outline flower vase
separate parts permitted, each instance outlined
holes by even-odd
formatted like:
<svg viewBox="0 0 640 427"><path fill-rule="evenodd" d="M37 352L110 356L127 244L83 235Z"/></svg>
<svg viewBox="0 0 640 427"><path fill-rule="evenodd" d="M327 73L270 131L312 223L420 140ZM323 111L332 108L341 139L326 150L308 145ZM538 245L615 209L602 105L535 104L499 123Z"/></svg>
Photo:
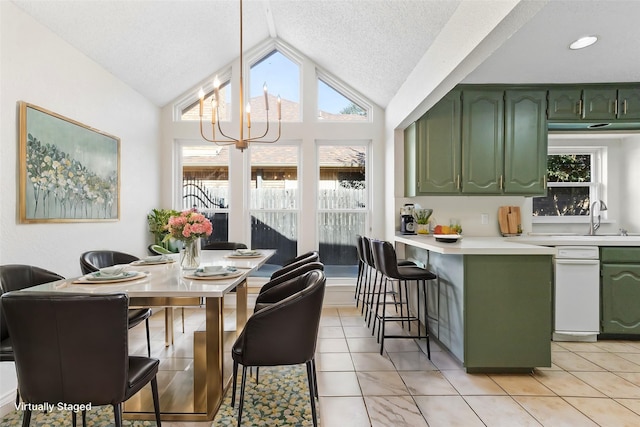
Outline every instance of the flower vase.
<svg viewBox="0 0 640 427"><path fill-rule="evenodd" d="M196 239L190 240L184 242L184 247L181 253L180 263L183 269L198 269L200 262L200 238Z"/></svg>

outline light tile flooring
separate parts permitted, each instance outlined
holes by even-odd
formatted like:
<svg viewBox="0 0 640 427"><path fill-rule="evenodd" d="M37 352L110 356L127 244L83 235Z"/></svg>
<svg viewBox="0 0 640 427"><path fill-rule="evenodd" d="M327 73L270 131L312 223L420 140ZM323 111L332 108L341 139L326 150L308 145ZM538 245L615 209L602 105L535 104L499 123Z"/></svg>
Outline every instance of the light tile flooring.
<svg viewBox="0 0 640 427"><path fill-rule="evenodd" d="M458 362L432 340L430 361L423 352L424 340L418 344L412 340L386 340L384 355L380 355L378 345L355 307L340 308L326 308L323 312L317 350L317 363L321 421L323 427L398 426L447 426L640 426L640 342L626 341L602 341L595 343L566 343L552 342L552 367L536 369L532 374L467 374ZM164 427L205 427L208 423L163 422ZM156 313L152 322L155 337L162 335L162 316ZM132 345L144 346L143 336L132 331ZM198 323L194 318L197 311L187 310L188 325ZM179 312L176 312L176 329L178 333Z"/></svg>

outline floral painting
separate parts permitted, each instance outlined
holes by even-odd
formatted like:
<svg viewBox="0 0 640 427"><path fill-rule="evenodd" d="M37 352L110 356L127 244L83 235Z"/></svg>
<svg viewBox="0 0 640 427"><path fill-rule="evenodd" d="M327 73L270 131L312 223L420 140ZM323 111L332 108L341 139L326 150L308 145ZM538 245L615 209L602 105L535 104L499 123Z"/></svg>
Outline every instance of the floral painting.
<svg viewBox="0 0 640 427"><path fill-rule="evenodd" d="M20 179L20 223L51 222L112 221L119 219L119 154L120 142L119 138L109 135L70 119L24 102L20 102L20 152L19 157Z"/></svg>

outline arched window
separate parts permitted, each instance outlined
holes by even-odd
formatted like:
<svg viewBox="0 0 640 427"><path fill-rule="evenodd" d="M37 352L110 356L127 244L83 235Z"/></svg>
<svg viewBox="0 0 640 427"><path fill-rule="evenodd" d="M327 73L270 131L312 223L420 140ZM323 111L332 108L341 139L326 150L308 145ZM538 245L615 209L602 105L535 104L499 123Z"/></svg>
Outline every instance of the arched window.
<svg viewBox="0 0 640 427"><path fill-rule="evenodd" d="M265 103L263 85L267 84L269 96L268 102L269 110L269 117L271 121L277 120L277 97L280 96L281 102L282 121L292 122L301 121L300 73L299 65L277 50L273 50L251 66L250 73L249 88L252 121L266 121Z"/></svg>

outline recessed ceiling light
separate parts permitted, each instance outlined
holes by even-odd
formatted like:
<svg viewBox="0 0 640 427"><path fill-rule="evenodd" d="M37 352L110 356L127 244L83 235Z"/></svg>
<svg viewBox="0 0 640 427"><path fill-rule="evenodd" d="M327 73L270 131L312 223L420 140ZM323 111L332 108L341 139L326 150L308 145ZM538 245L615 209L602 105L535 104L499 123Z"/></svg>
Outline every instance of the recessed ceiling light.
<svg viewBox="0 0 640 427"><path fill-rule="evenodd" d="M586 36L580 38L576 40L570 44L569 48L573 50L581 49L592 45L598 40L598 36Z"/></svg>

